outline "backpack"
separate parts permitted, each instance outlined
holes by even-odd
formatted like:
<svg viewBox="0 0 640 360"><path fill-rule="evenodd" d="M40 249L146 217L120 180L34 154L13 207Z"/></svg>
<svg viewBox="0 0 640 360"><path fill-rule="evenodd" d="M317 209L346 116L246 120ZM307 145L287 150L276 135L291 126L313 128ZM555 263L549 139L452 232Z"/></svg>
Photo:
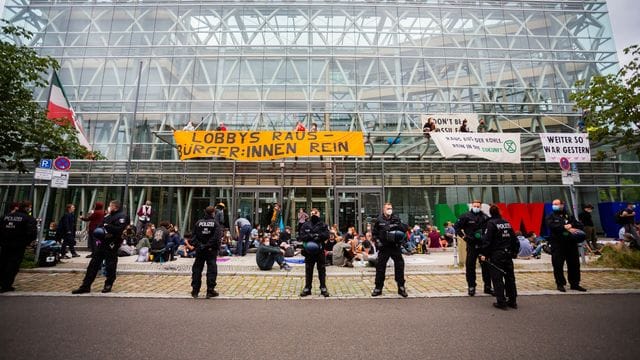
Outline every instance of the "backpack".
<svg viewBox="0 0 640 360"><path fill-rule="evenodd" d="M622 212L623 214L624 209L622 209L615 213L614 217L617 224L623 225L624 223L624 217L622 217Z"/></svg>

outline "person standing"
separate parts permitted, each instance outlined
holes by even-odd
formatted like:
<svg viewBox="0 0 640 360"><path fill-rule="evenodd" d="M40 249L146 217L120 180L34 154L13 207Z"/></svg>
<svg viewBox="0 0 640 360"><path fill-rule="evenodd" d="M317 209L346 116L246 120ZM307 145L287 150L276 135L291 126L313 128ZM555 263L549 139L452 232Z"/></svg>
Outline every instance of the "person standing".
<svg viewBox="0 0 640 360"><path fill-rule="evenodd" d="M594 208L592 204L587 204L583 207L583 211L578 216L579 221L583 224L586 235L586 242L591 246L594 251L598 250L598 246L596 234L596 231L592 217L592 212Z"/></svg>
<svg viewBox="0 0 640 360"><path fill-rule="evenodd" d="M566 211L564 202L559 199L555 199L552 203L552 213L547 216L545 220L547 228L551 231L550 241L554 276L558 291L562 292L566 292L565 286L567 282L565 278L563 270L564 264L566 261L569 284L571 289L583 292L587 290L580 285L580 267L578 245L571 235L583 227L575 218Z"/></svg>
<svg viewBox="0 0 640 360"><path fill-rule="evenodd" d="M405 286L404 269L404 262L401 251L402 245L406 238L406 234L409 228L408 225L402 223L399 217L393 213L393 207L391 203L385 203L383 207L383 211L375 221L372 227L372 233L374 241L378 244L378 254L376 267L375 286L371 296L375 297L381 295L385 279L386 266L389 258L393 258L394 264L395 280L398 287L398 294L404 297L408 296Z"/></svg>
<svg viewBox="0 0 640 360"><path fill-rule="evenodd" d="M313 273L314 265L317 265L318 274L320 285L320 292L322 296L326 297L330 296L326 286L326 260L324 252L324 243L329 239L329 231L328 227L320 218L320 212L317 208L313 208L310 213L310 221L305 222L301 228L299 237L303 244L303 254L305 258L305 286L300 295L302 298L311 294Z"/></svg>
<svg viewBox="0 0 640 360"><path fill-rule="evenodd" d="M480 261L489 264L490 272L494 290L496 301L493 306L500 309L505 309L509 307L517 309L517 293L515 279L513 260L518 255L520 244L511 226L511 224L502 218L499 209L496 205L491 205L490 210L490 219L488 220L485 232L481 239L480 254Z"/></svg>
<svg viewBox="0 0 640 360"><path fill-rule="evenodd" d="M300 208L297 216L298 220L298 226L296 230L299 232L303 224L309 219L309 215L307 214L303 208Z"/></svg>
<svg viewBox="0 0 640 360"><path fill-rule="evenodd" d="M252 228L251 223L247 218L240 217L234 222L236 233L238 235L236 249L236 256L246 256L247 250L249 249L250 245Z"/></svg>
<svg viewBox="0 0 640 360"><path fill-rule="evenodd" d="M95 203L94 209L88 215L84 217L80 217L81 220L89 222L87 230L88 236L88 246L91 253L85 257L89 258L96 252L96 240L94 237L93 233L98 226L104 223L105 210L104 212L104 203L99 201Z"/></svg>
<svg viewBox="0 0 640 360"><path fill-rule="evenodd" d="M86 274L80 287L72 291L72 294L78 294L89 293L91 290L91 286L97 275L102 265L103 261L105 262L106 277L104 287L101 293L108 293L112 291L112 287L115 282L118 258L117 252L122 241L122 234L127 226L131 222L129 218L121 208L121 203L117 200L112 200L109 204L109 213L105 216L103 228L104 232L96 230L96 250L91 259L87 268ZM105 238L100 238L99 233L103 233Z"/></svg>
<svg viewBox="0 0 640 360"><path fill-rule="evenodd" d="M153 212L152 203L150 200L146 200L145 204L140 207L137 212L138 219L137 226L137 234L141 236L143 232L146 228L146 226L151 220L152 215L153 217Z"/></svg>
<svg viewBox="0 0 640 360"><path fill-rule="evenodd" d="M465 265L466 279L468 286L468 296L474 296L476 292L476 263L478 259L482 235L486 228L486 224L489 218L486 214L481 211L481 200L473 200L470 211L462 215L458 220L454 226L458 235L465 239L467 255ZM491 287L491 278L487 263L480 263L485 294L493 295L493 291Z"/></svg>
<svg viewBox="0 0 640 360"><path fill-rule="evenodd" d="M217 277L217 267L216 260L221 241L224 234L222 226L217 220L215 216L216 208L212 206L208 206L205 210L205 216L194 224L191 244L196 248L195 258L192 269L191 296L196 299L199 294L202 282L202 274L205 262L207 266L206 281L207 290L206 298L218 297L219 293L215 289Z"/></svg>
<svg viewBox="0 0 640 360"><path fill-rule="evenodd" d="M215 214L214 216L216 221L224 228L224 211L225 207L226 207L224 203L220 202L221 203L216 204L215 209Z"/></svg>
<svg viewBox="0 0 640 360"><path fill-rule="evenodd" d="M15 291L13 285L21 263L23 259L26 247L37 238L37 228L35 219L29 215L31 208L31 203L28 201L24 201L19 204L15 204L11 206L11 211L3 217L0 227L0 293Z"/></svg>
<svg viewBox="0 0 640 360"><path fill-rule="evenodd" d="M76 207L72 204L67 204L65 214L61 218L57 229L57 233L56 237L61 240L62 246L61 251L61 255L66 259L72 258L65 254L67 253L67 246L68 247L73 257L78 257L80 256L76 251L75 247L76 243L75 237L76 229L76 220L75 211Z"/></svg>
<svg viewBox="0 0 640 360"><path fill-rule="evenodd" d="M272 233L277 228L279 228L281 212L281 206L279 203L275 203L273 207L273 208L270 219L270 227L269 229Z"/></svg>

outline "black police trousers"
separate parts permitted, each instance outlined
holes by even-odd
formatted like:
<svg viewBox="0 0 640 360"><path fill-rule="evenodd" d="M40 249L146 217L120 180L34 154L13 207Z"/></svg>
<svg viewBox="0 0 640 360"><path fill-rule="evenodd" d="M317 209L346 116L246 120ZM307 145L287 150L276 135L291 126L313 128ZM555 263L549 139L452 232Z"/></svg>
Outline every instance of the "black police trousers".
<svg viewBox="0 0 640 360"><path fill-rule="evenodd" d="M579 286L581 278L580 275L580 268L579 253L577 244L573 243L563 244L557 244L553 243L551 247L552 257L552 263L555 281L557 286L565 286L567 282L565 278L563 269L564 265L566 261L567 267L568 281L571 286Z"/></svg>
<svg viewBox="0 0 640 360"><path fill-rule="evenodd" d="M489 259L493 265L486 264L489 268L492 281L497 302L500 304L506 304L508 303L515 304L517 295L513 262L510 254L503 250L493 251Z"/></svg>
<svg viewBox="0 0 640 360"><path fill-rule="evenodd" d="M320 282L320 288L326 288L326 260L324 252L321 248L319 253L314 255L305 253L305 289L312 289L312 282L314 269L314 265L317 266L319 282Z"/></svg>
<svg viewBox="0 0 640 360"><path fill-rule="evenodd" d="M206 278L207 292L211 292L215 289L217 278L217 265L216 261L217 255L216 251L204 249L202 250L198 249L196 252L195 258L192 269L192 280L191 285L193 289L199 292L202 284L202 274L204 267L205 262L207 266Z"/></svg>
<svg viewBox="0 0 640 360"><path fill-rule="evenodd" d="M478 260L479 253L479 249L476 249L475 245L467 243L467 254L465 264L466 280L469 287L477 287L476 278L476 264ZM482 263L480 264L482 276L485 290L491 288L491 275L487 264Z"/></svg>
<svg viewBox="0 0 640 360"><path fill-rule="evenodd" d="M90 290L91 286L102 266L103 260L105 263L106 277L105 282L105 286L112 286L115 281L118 259L117 252L118 248L114 243L101 245L96 248L92 256L82 283L81 288ZM112 244L114 248L110 248Z"/></svg>
<svg viewBox="0 0 640 360"><path fill-rule="evenodd" d="M24 247L13 248L4 246L0 251L0 288L5 289L11 288L13 284L23 258L25 251Z"/></svg>
<svg viewBox="0 0 640 360"><path fill-rule="evenodd" d="M379 250L376 267L375 288L382 290L384 285L386 270L386 266L389 258L392 258L394 262L394 273L397 286L400 287L405 285L404 270L404 259L403 259L400 247L396 246L385 246Z"/></svg>

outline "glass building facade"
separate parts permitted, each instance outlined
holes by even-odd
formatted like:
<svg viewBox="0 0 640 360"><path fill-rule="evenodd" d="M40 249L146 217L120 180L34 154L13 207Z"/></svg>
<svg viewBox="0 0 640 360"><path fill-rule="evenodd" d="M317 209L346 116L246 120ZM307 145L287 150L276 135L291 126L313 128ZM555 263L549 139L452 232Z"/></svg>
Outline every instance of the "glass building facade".
<svg viewBox="0 0 640 360"><path fill-rule="evenodd" d="M187 227L205 204L222 201L228 204L228 217L246 216L263 223L274 201L284 202L286 223L295 224L296 208L316 206L324 210L329 222L361 227L378 212L382 201L392 201L405 220L412 223L430 219L435 204L467 202L476 197L486 202L521 202L548 201L553 197L569 198L568 188L562 185L558 165L543 162L537 132L574 132L581 115L568 98L576 81L619 70L605 1L469 0L211 1L173 0L127 1L5 0L1 18L35 33L29 45L61 62L60 79L92 144L109 159L100 162L74 161L69 189L54 192L58 202L76 202L85 210L97 199L122 196L127 160L131 154L130 210L148 198L155 202L160 216ZM199 129L214 129L222 123L230 130L292 130L297 122L316 123L321 130L363 131L368 140L366 158L331 158L242 163L218 159L179 162L170 129L180 129L189 121L200 124ZM433 144L421 136L421 115L437 113L476 113L495 131L522 132L523 164L498 164L476 159L444 160ZM637 161L580 163L581 182L576 185L579 201L595 202L621 199L638 194L638 165ZM1 174L4 202L23 196L31 187L31 175ZM44 185L36 184L35 201L44 197ZM35 93L35 99L45 105L47 90Z"/></svg>

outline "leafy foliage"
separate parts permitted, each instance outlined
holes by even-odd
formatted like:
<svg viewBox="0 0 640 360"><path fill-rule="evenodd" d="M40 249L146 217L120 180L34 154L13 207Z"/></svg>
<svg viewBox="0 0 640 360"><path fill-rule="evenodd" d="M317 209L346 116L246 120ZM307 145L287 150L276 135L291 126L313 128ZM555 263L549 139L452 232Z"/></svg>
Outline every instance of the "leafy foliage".
<svg viewBox="0 0 640 360"><path fill-rule="evenodd" d="M590 139L596 142L611 142L613 152L631 151L640 157L640 148L638 138L640 126L640 75L638 71L640 67L640 45L633 45L623 50L625 54L632 53L633 59L615 74L592 77L587 87L571 95L571 99L575 101L577 107L583 109L585 124L588 130ZM576 88L582 88L587 84L581 80L576 83Z"/></svg>
<svg viewBox="0 0 640 360"><path fill-rule="evenodd" d="M76 129L70 125L60 126L47 119L45 110L38 105L33 99L33 89L48 87L48 82L42 76L50 69L58 69L59 65L56 60L50 57L39 57L33 48L5 40L12 38L16 40L29 40L34 35L25 29L10 25L3 19L2 32L4 36L0 41L0 111L0 167L21 172L25 172L31 168L24 162L31 159L35 161L42 158L52 158L56 156L63 155L75 158L101 158L101 154L90 152L79 144L76 134Z"/></svg>

